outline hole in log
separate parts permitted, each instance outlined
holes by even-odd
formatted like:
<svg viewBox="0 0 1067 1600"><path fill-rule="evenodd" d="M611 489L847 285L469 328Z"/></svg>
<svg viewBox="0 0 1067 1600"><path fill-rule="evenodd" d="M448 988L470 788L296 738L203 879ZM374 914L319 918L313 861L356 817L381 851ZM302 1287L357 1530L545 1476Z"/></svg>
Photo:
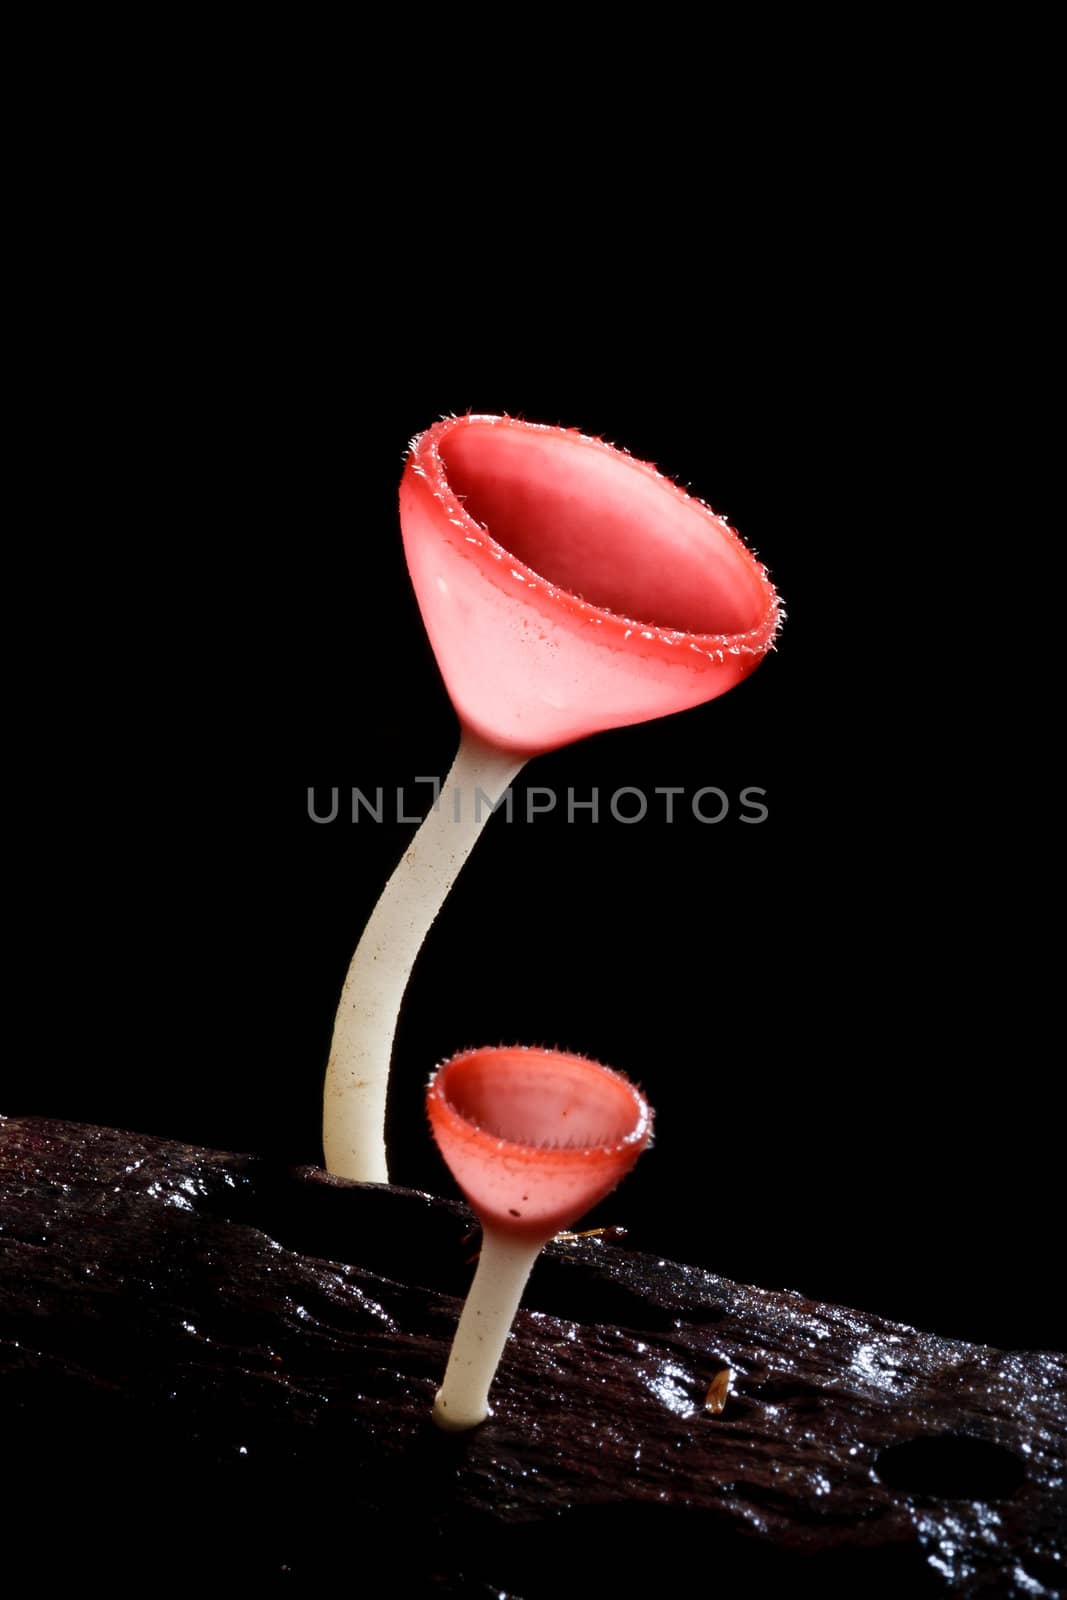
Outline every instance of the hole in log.
<svg viewBox="0 0 1067 1600"><path fill-rule="evenodd" d="M941 1498L980 1500L1003 1498L1015 1492L1024 1481L1025 1473L1021 1459L1008 1449L986 1440L958 1434L942 1434L917 1437L888 1447L878 1455L875 1465L877 1474L888 1487L908 1493Z"/></svg>

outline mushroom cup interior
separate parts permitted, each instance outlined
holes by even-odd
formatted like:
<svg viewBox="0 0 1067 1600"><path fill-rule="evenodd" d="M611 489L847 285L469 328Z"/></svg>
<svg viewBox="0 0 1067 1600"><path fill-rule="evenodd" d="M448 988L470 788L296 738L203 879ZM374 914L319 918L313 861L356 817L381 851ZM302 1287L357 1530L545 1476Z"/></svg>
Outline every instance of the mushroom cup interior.
<svg viewBox="0 0 1067 1600"><path fill-rule="evenodd" d="M467 512L499 545L542 578L597 607L664 629L703 635L745 633L759 625L767 610L767 594L758 566L725 524L702 504L640 462L577 434L519 426L503 427L476 422L445 432L438 447L450 486Z"/></svg>
<svg viewBox="0 0 1067 1600"><path fill-rule="evenodd" d="M648 1112L641 1098L623 1076L583 1058L533 1050L493 1051L459 1057L444 1070L441 1089L454 1110L472 1126L513 1144L538 1147L609 1149L641 1135Z"/></svg>

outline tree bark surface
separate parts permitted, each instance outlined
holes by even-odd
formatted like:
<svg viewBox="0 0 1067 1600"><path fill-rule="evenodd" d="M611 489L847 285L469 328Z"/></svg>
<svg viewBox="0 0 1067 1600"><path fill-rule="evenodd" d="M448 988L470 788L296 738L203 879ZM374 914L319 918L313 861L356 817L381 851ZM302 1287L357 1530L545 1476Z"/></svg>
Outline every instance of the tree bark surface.
<svg viewBox="0 0 1067 1600"><path fill-rule="evenodd" d="M1049 1352L1010 1353L941 1338L866 1313L728 1281L703 1270L596 1241L550 1245L534 1272L494 1387L492 1420L465 1436L442 1435L429 1420L478 1241L469 1212L450 1201L114 1130L26 1118L0 1120L0 1389L7 1462L8 1574L20 1561L38 1580L100 1577L169 1591L196 1581L341 1582L366 1594L537 1596L686 1592L692 1583L723 1593L777 1594L800 1580L824 1595L1054 1596L1063 1592L1067 1357ZM990 1293L1009 1292L993 1264Z"/></svg>

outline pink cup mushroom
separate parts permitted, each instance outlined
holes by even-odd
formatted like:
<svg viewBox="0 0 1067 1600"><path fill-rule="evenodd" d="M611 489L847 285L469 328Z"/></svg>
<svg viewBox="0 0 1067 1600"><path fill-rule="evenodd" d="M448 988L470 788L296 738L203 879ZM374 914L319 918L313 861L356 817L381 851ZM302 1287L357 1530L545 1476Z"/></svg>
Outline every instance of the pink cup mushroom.
<svg viewBox="0 0 1067 1600"><path fill-rule="evenodd" d="M529 758L602 730L656 718L716 698L754 670L773 643L781 619L778 598L766 572L725 521L647 464L577 431L471 414L441 421L412 441L400 489L401 520L408 566L428 633L462 728L459 752L441 794L384 890L354 954L338 1008L324 1092L324 1150L329 1171L361 1181L388 1181L384 1136L388 1068L400 1004L420 946L494 805Z"/></svg>
<svg viewBox="0 0 1067 1600"><path fill-rule="evenodd" d="M778 600L766 573L726 522L644 462L577 432L500 417L468 416L443 420L414 440L401 485L401 515L406 554L422 615L464 733L526 759L605 729L641 722L705 702L730 689L756 667L774 640L779 620Z"/></svg>
<svg viewBox="0 0 1067 1600"><path fill-rule="evenodd" d="M443 1383L434 1401L433 1418L440 1427L457 1431L475 1426L489 1415L488 1394L532 1266L543 1245L615 1188L649 1142L653 1116L641 1093L621 1074L583 1057L549 1050L504 1047L463 1052L441 1066L430 1081L426 1102L433 1136L454 1177L481 1222L483 1238L477 1270L459 1322Z"/></svg>

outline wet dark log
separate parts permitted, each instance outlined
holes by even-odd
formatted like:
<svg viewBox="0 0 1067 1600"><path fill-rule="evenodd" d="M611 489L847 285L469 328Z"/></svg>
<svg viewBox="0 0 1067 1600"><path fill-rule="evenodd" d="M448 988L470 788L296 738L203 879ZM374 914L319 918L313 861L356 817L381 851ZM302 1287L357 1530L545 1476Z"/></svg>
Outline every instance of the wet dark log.
<svg viewBox="0 0 1067 1600"><path fill-rule="evenodd" d="M1062 1592L1067 1358L1044 1353L1005 1353L930 1336L864 1313L744 1286L604 1243L553 1244L538 1265L497 1382L492 1421L468 1436L441 1436L428 1421L476 1245L463 1207L407 1190L354 1186L323 1175L111 1130L29 1119L0 1121L0 1400L8 1465L6 1569L18 1550L36 1578L101 1576L163 1590L193 1580L344 1580L363 1592L523 1596L688 1591L694 1575L721 1592L777 1593L800 1580L824 1595L1044 1595ZM705 1408L709 1386L726 1367L734 1374L720 1415ZM49 1534L18 1537L31 1513Z"/></svg>

